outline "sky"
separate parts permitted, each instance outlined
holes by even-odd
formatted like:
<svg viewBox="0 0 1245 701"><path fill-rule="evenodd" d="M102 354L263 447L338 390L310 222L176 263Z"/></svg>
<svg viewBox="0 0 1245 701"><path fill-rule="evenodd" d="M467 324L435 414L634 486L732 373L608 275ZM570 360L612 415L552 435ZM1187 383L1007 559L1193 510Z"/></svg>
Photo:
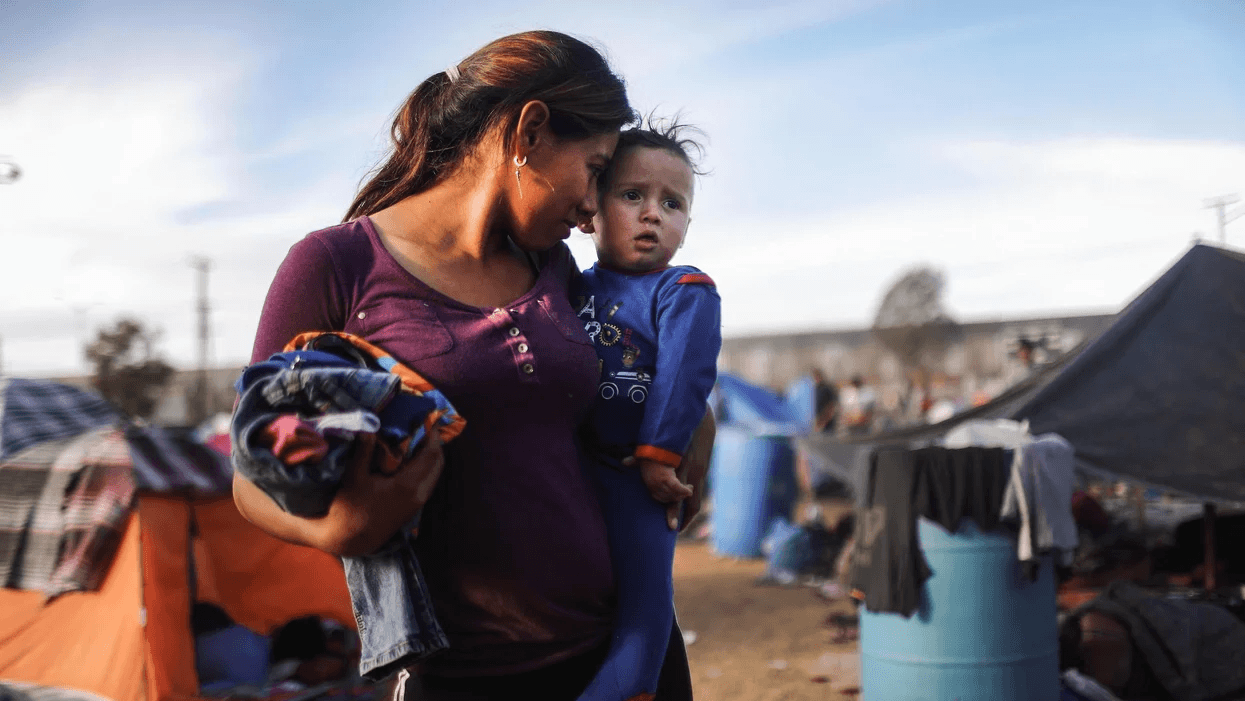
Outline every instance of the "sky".
<svg viewBox="0 0 1245 701"><path fill-rule="evenodd" d="M868 326L888 285L913 265L931 265L945 272L945 305L955 319L973 320L1118 310L1187 250L1195 234L1217 241L1216 219L1203 200L1245 189L1245 0L1050 0L1040 3L963 0L846 0L682 3L294 1L138 1L0 0L0 157L20 164L22 179L0 187L0 361L6 374L36 376L86 372L81 346L102 326L129 314L160 331L158 350L177 367L197 363L195 255L210 259L211 364L245 363L267 287L289 247L308 233L339 222L361 180L384 154L392 113L415 85L500 35L537 27L569 32L603 48L641 112L681 113L708 136L687 242L674 262L695 265L714 277L722 297L724 336ZM582 267L596 259L589 239L575 235L570 245ZM1226 226L1228 245L1245 246L1244 216Z"/></svg>

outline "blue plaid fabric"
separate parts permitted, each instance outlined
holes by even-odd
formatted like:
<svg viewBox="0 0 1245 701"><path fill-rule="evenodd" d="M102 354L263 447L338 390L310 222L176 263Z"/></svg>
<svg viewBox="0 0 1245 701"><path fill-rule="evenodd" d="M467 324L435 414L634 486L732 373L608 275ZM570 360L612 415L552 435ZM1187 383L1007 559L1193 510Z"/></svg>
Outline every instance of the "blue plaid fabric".
<svg viewBox="0 0 1245 701"><path fill-rule="evenodd" d="M120 417L115 408L99 396L78 388L50 381L13 378L0 381L0 459L4 459L38 443L75 436L94 428L119 423Z"/></svg>

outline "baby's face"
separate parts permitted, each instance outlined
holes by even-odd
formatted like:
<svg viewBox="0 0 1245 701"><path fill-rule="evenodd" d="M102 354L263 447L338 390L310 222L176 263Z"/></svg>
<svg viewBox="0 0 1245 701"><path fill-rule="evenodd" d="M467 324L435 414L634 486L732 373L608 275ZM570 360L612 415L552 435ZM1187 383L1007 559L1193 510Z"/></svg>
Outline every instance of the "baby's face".
<svg viewBox="0 0 1245 701"><path fill-rule="evenodd" d="M628 272L645 272L665 267L680 246L687 231L693 192L693 174L690 166L678 156L663 149L635 147L616 157L610 168L608 188L601 194L599 210L593 221L595 230L593 234L599 261L607 267Z"/></svg>

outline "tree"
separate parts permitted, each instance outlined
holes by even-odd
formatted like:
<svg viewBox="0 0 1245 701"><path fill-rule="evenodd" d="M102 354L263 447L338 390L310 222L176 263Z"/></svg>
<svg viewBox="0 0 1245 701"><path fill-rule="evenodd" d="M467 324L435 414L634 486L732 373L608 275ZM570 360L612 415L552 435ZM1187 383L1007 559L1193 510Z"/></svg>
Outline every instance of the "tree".
<svg viewBox="0 0 1245 701"><path fill-rule="evenodd" d="M122 317L110 328L100 329L95 341L85 347L85 357L94 366L94 385L101 395L128 416L134 418L149 418L157 405L162 390L174 374L174 368L157 356L154 347L159 333L146 328L137 319Z"/></svg>
<svg viewBox="0 0 1245 701"><path fill-rule="evenodd" d="M942 293L945 283L942 272L930 267L918 266L907 271L890 287L881 300L873 326L873 333L884 346L898 357L907 369L920 371L923 380L940 362L949 346L960 334L959 326L943 308Z"/></svg>

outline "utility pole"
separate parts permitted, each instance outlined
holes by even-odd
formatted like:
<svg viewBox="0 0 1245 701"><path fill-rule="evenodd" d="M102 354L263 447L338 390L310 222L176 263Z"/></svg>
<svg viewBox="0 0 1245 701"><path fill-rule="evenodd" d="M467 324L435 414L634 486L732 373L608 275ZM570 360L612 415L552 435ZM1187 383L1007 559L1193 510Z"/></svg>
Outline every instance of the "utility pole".
<svg viewBox="0 0 1245 701"><path fill-rule="evenodd" d="M11 184L16 182L21 176L22 172L20 167L7 156L0 156L0 184ZM0 378L4 376L3 363L2 347L0 347ZM3 338L0 338L1 343Z"/></svg>
<svg viewBox="0 0 1245 701"><path fill-rule="evenodd" d="M22 172L20 167L7 156L0 156L0 185L14 184L21 176ZM4 376L3 363L2 347L0 347L0 378Z"/></svg>
<svg viewBox="0 0 1245 701"><path fill-rule="evenodd" d="M1239 211L1235 211L1230 215L1226 212L1226 208L1230 205L1239 202L1240 198L1236 194L1232 194L1211 198L1204 200L1204 208L1209 209L1216 209L1217 215L1219 236L1221 244L1226 244L1226 224L1230 221L1240 216L1245 212Z"/></svg>
<svg viewBox="0 0 1245 701"><path fill-rule="evenodd" d="M198 271L198 301L197 306L198 318L199 362L191 419L196 424L207 418L209 409L209 385L207 375L209 348L209 319L210 307L208 295L208 279L211 261L205 256L192 256L190 265Z"/></svg>

